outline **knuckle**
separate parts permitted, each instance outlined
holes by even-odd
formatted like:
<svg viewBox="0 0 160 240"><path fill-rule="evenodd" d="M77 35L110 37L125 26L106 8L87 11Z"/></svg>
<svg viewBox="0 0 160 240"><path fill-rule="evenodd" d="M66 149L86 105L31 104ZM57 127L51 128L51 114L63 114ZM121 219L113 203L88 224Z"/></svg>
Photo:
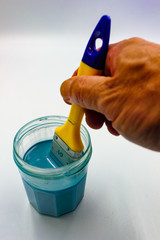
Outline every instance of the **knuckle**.
<svg viewBox="0 0 160 240"><path fill-rule="evenodd" d="M81 105L83 105L84 97L84 81L85 81L84 77L79 77L77 78L76 78L73 85L71 90L72 92L73 101L78 104Z"/></svg>

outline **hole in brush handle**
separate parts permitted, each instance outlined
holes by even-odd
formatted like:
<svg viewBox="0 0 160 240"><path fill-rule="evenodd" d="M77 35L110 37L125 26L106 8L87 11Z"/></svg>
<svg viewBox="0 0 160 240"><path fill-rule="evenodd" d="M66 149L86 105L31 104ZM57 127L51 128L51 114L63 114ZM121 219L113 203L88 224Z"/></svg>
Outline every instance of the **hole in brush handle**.
<svg viewBox="0 0 160 240"><path fill-rule="evenodd" d="M98 37L95 41L95 47L96 51L99 51L101 48L103 44L103 39L99 38Z"/></svg>

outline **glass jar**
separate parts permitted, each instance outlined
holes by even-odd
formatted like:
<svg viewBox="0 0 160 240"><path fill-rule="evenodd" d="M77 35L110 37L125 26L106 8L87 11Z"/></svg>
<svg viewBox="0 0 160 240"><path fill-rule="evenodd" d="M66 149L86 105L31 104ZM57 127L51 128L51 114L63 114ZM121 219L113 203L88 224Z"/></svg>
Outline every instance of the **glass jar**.
<svg viewBox="0 0 160 240"><path fill-rule="evenodd" d="M31 165L24 161L24 157L27 151L34 145L43 141L52 140L55 128L62 125L66 122L67 118L60 116L48 116L36 119L28 123L21 128L17 133L14 139L13 146L13 154L14 160L18 168L23 181L24 186L29 200L33 207L40 213L49 215L54 216L59 216L66 213L74 210L82 199L84 195L85 186L88 166L88 163L91 157L92 152L92 148L90 136L86 128L81 124L81 136L84 147L84 149L82 157L75 161L67 165L61 167L55 168L44 168L38 167Z"/></svg>

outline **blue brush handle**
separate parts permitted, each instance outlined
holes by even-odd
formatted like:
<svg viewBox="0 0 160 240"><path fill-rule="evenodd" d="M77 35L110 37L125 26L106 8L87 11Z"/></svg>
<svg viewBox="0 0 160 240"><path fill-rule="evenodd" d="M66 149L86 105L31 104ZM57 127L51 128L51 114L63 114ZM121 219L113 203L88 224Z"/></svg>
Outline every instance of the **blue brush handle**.
<svg viewBox="0 0 160 240"><path fill-rule="evenodd" d="M104 67L106 56L108 50L110 33L111 20L109 16L105 15L101 17L101 18L94 30L91 36L87 45L83 56L82 61L83 62L89 66L96 69L102 70ZM96 44L96 39L99 39L99 37L102 41L102 45L100 48L100 50L97 50L96 47L95 42Z"/></svg>

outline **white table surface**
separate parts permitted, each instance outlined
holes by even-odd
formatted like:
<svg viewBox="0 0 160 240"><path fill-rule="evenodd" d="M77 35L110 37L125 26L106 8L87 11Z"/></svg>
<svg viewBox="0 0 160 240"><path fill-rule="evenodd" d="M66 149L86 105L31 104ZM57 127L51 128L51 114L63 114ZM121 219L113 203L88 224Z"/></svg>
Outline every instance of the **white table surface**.
<svg viewBox="0 0 160 240"><path fill-rule="evenodd" d="M49 240L53 239L60 240L100 239L119 240L160 240L160 154L140 147L127 141L121 137L116 137L109 134L104 126L101 130L93 130L87 127L91 135L93 147L93 154L90 161L85 193L84 198L78 207L75 211L58 218L44 216L37 213L29 203L18 171L12 156L12 144L14 136L21 126L27 122L38 117L49 115L68 115L70 107L65 104L60 95L59 89L61 82L70 77L74 70L78 67L87 39L86 37L80 39L78 35L71 38L59 36L50 35L46 36L20 36L2 36L0 39L0 112L1 116L0 133L0 143L1 147L0 156L0 240Z"/></svg>

